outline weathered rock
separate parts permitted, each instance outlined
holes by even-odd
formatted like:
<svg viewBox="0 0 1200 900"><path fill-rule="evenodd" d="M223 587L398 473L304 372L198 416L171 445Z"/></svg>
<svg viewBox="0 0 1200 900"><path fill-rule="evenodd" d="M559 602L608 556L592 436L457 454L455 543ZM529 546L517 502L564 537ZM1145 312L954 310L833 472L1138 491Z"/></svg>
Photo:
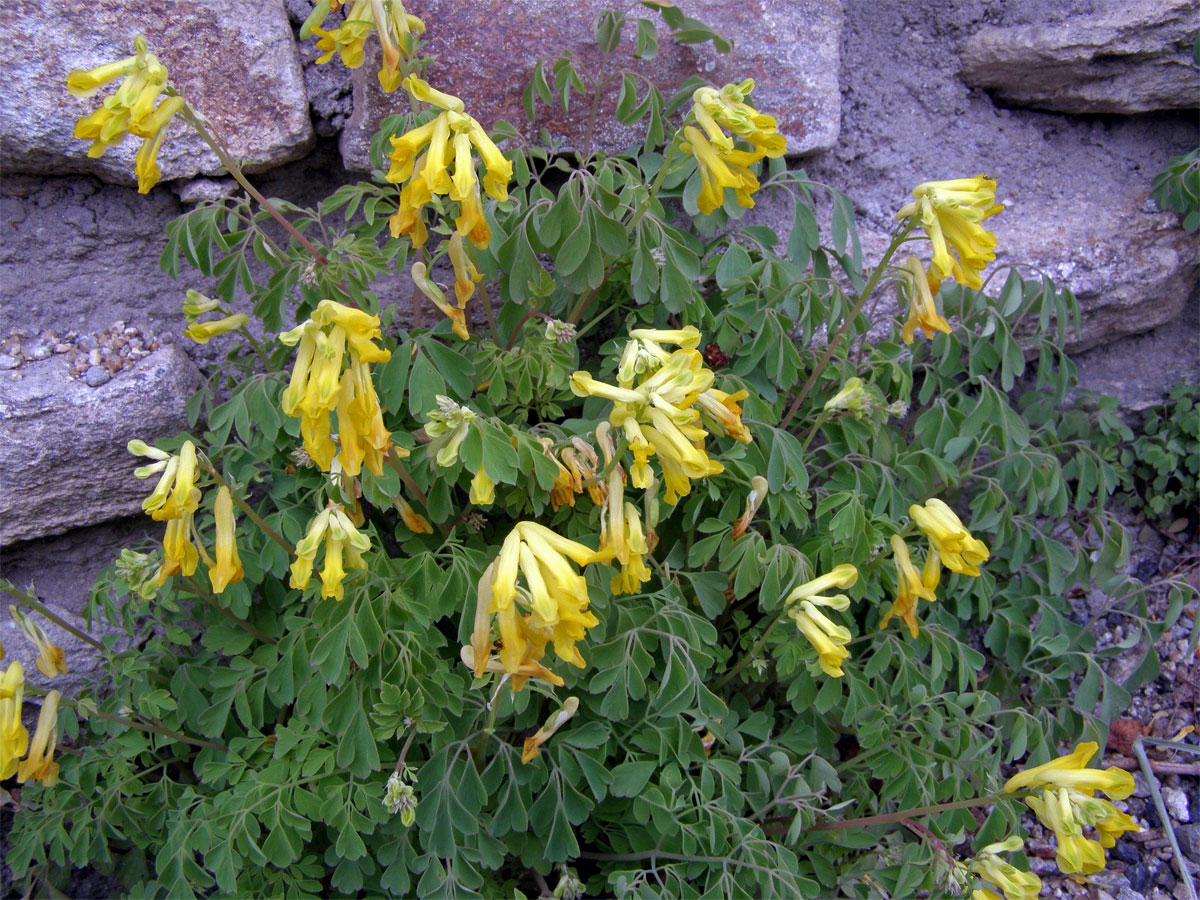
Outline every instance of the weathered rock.
<svg viewBox="0 0 1200 900"><path fill-rule="evenodd" d="M776 116L794 155L832 147L838 136L840 99L838 81L843 12L839 0L752 0L740 4L719 0L692 0L685 10L735 42L734 53L720 54L707 45L674 45L659 20L659 53L653 61L632 60L633 15L626 27L626 40L615 56L612 72L634 66L668 93L693 74L717 85L750 77L756 78L755 106ZM520 101L536 62L571 52L580 71L598 72L601 56L593 40L593 24L600 13L613 7L609 0L583 0L569 5L569 12L556 0L496 0L468 3L457 0L412 0L406 7L427 22L426 48L438 60L428 76L436 87L463 98L467 110L489 128L499 119L506 120L534 139L543 126L567 148L583 149L587 141L590 104L575 96L569 114L539 106L539 121L529 125ZM353 73L354 107L341 141L347 169L369 169L369 140L383 118L408 105L402 93L382 94L377 83L377 63L368 62ZM618 149L642 140L643 126L623 127L614 122L611 103L601 108L593 144L606 150ZM635 14L658 21L656 13L644 8Z"/></svg>
<svg viewBox="0 0 1200 900"><path fill-rule="evenodd" d="M76 120L94 110L117 85L104 88L90 99L75 99L66 92L65 78L73 68L87 69L130 55L134 36L143 34L186 98L212 121L217 132L250 171L266 169L305 154L314 138L294 38L281 0L250 3L229 0L97 0L86 5L86 15L72 0L43 0L0 5L0 28L7 38L0 45L0 61L7 75L5 91L0 92L0 159L9 171L48 173L93 173L120 183L133 184L133 160L141 141L131 136L96 160L87 158L88 143L72 136ZM219 173L221 164L196 134L181 124L173 124L158 157L164 179Z"/></svg>
<svg viewBox="0 0 1200 900"><path fill-rule="evenodd" d="M134 437L149 441L179 432L187 425L183 405L202 381L194 365L178 348L159 350L107 383L95 388L67 378L67 364L63 356L27 364L20 369L21 378L0 378L0 425L6 438L0 443L0 546L137 513L148 488L131 474L136 462L124 447Z"/></svg>
<svg viewBox="0 0 1200 900"><path fill-rule="evenodd" d="M1193 0L1154 0L1138 3L1108 2L1093 16L1075 18L1060 25L984 26L967 41L962 53L962 77L967 84L992 91L1001 101L1015 105L1072 113L1137 113L1158 110L1195 108L1200 100L1200 84L1192 59L1192 42L1200 24L1200 6Z"/></svg>

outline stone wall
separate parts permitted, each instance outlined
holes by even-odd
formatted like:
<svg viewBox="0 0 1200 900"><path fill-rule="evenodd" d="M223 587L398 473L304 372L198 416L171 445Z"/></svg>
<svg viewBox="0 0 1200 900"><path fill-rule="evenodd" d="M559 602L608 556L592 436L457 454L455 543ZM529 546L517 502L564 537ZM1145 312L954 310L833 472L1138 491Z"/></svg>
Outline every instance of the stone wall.
<svg viewBox="0 0 1200 900"><path fill-rule="evenodd" d="M337 61L316 67L313 41L298 42L295 31L311 6L304 0L94 0L84 20L69 0L16 1L0 6L0 49L9 77L0 98L0 286L0 574L37 586L52 605L78 612L91 580L123 540L143 537L148 524L134 516L141 490L120 447L133 433L150 440L183 428L183 405L211 351L181 345L179 305L186 287L205 288L203 278L174 283L158 268L165 224L196 200L232 189L212 154L179 127L161 155L165 181L146 197L132 189L133 141L93 161L70 131L90 103L71 98L62 87L66 72L126 55L135 34L144 33L179 85L206 112L269 195L308 202L365 171L370 130L401 100L378 93L372 63L350 73ZM664 38L650 72L675 83L695 72L716 83L750 75L758 80L754 103L778 116L799 167L855 198L867 252L882 245L893 213L917 181L990 172L1008 212L994 220L1002 261L1039 266L1078 294L1084 306L1082 370L1093 387L1120 390L1131 404L1151 402L1174 380L1197 378L1196 290L1200 251L1171 215L1147 202L1151 179L1167 158L1197 146L1197 76L1188 60L1200 13L1195 0L1157 0L1136 4L1080 0L972 0L936 5L884 0L678 0L682 10L709 22L738 43L731 58L704 46L672 47ZM533 61L571 49L585 68L597 62L588 44L592 20L609 0L409 0L408 8L426 19L436 84L462 96L486 126L501 118L527 128L518 100ZM586 142L583 118L575 114L536 122L569 148ZM786 233L788 217L764 197L752 215ZM618 147L632 135L612 128L594 135L597 147ZM4 616L0 638L19 659L26 650ZM404 297L404 279L398 276L387 291ZM653 14L628 1L631 15Z"/></svg>

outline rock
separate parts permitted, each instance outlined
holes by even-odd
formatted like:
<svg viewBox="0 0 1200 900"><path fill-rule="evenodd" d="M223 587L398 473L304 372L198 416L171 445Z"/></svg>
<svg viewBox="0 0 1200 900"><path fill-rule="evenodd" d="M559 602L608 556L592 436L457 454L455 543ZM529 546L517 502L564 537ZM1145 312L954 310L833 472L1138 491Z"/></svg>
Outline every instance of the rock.
<svg viewBox="0 0 1200 900"><path fill-rule="evenodd" d="M26 365L27 376L19 382L0 382L0 428L6 437L0 444L0 546L137 513L147 488L131 474L137 462L125 451L126 442L136 437L151 442L158 437L176 434L186 426L185 403L202 381L196 368L182 352L173 348L154 353L112 381L95 389L67 378L66 360L59 356Z"/></svg>
<svg viewBox="0 0 1200 900"><path fill-rule="evenodd" d="M86 371L84 377L85 383L90 387L94 388L102 386L111 380L112 374L108 369L100 365L92 365Z"/></svg>
<svg viewBox="0 0 1200 900"><path fill-rule="evenodd" d="M197 109L209 117L232 153L251 170L261 170L303 156L313 141L308 105L292 32L281 0L247 3L229 0L101 0L88 4L86 17L72 0L43 0L33 15L21 5L0 6L0 27L7 37L0 50L9 81L0 98L0 159L9 172L90 173L125 184L134 184L133 159L142 141L131 136L96 160L87 158L88 143L72 136L76 120L96 109L115 84L84 100L68 95L64 81L70 69L86 69L130 55L134 36L144 33L151 49L168 68L171 81ZM158 157L164 180L223 171L218 159L189 127L173 123Z"/></svg>
<svg viewBox="0 0 1200 900"><path fill-rule="evenodd" d="M1122 862L1128 864L1134 864L1140 861L1141 857L1141 852L1132 842L1124 840L1118 840L1115 844L1109 851L1109 855Z"/></svg>
<svg viewBox="0 0 1200 900"><path fill-rule="evenodd" d="M21 364L21 360L19 358L5 354L0 354L0 369L13 369L17 367Z"/></svg>
<svg viewBox="0 0 1200 900"><path fill-rule="evenodd" d="M1146 900L1145 895L1133 890L1129 886L1122 885L1118 892L1116 900Z"/></svg>
<svg viewBox="0 0 1200 900"><path fill-rule="evenodd" d="M205 201L217 201L234 195L239 189L238 183L230 176L229 178L198 178L179 181L173 185L181 203L185 205L192 205Z"/></svg>
<svg viewBox="0 0 1200 900"><path fill-rule="evenodd" d="M1175 822L1186 823L1191 822L1188 797L1186 792L1177 787L1163 786L1162 791L1163 801L1168 813Z"/></svg>
<svg viewBox="0 0 1200 900"><path fill-rule="evenodd" d="M1147 865L1139 862L1133 865L1128 869L1126 874L1129 881L1129 886L1134 891L1141 892L1150 885L1151 873Z"/></svg>
<svg viewBox="0 0 1200 900"><path fill-rule="evenodd" d="M962 53L962 78L968 85L989 90L1004 103L1069 113L1135 113L1196 107L1197 83L1192 58L1192 41L1200 25L1200 7L1192 0L1151 0L1134 4L1108 1L1093 16L1079 16L1059 25L985 26L970 37Z"/></svg>
<svg viewBox="0 0 1200 900"><path fill-rule="evenodd" d="M1193 825L1189 824L1174 828L1182 853L1188 860L1200 860L1200 825Z"/></svg>
<svg viewBox="0 0 1200 900"><path fill-rule="evenodd" d="M667 94L695 73L715 85L755 77L754 106L775 115L794 155L832 147L837 141L840 115L839 73L843 12L839 0L755 0L740 4L719 0L693 0L686 5L686 13L705 22L736 43L732 54L718 54L710 45L675 45L657 14L641 7L627 22L624 41L615 56L614 68L631 66L647 75ZM433 85L463 99L467 110L489 128L502 118L534 139L543 126L570 148L581 149L585 143L590 105L583 97L575 97L568 115L540 105L537 124L527 122L521 100L536 62L571 52L580 71L598 71L601 57L593 39L593 24L599 14L613 6L608 0L583 0L570 5L570 15L564 15L562 4L545 0L495 0L465 4L456 0L412 0L405 7L426 22L425 50L438 60L427 76ZM353 112L342 135L341 148L347 169L368 170L369 141L383 117L408 107L402 92L384 96L377 85L378 62L369 61L353 73ZM612 151L642 140L645 126L619 127L611 117L611 105L601 110L595 145ZM632 60L634 18L641 16L659 24L658 57L648 61Z"/></svg>

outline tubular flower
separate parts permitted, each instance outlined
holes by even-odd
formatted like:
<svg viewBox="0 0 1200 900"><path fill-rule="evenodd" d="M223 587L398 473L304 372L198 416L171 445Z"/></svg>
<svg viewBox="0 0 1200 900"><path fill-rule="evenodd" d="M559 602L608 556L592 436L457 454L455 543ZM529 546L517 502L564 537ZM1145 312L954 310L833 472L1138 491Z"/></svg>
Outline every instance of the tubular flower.
<svg viewBox="0 0 1200 900"><path fill-rule="evenodd" d="M1023 789L1034 789L1050 787L1068 787L1082 791L1090 795L1099 790L1116 800L1125 799L1133 793L1134 781L1131 774L1114 766L1104 770L1086 768L1086 764L1098 751L1098 744L1094 742L1082 742L1071 753L1018 773L1006 782L1004 790L1011 793Z"/></svg>
<svg viewBox="0 0 1200 900"><path fill-rule="evenodd" d="M458 460L459 448L478 417L475 412L443 395L435 395L439 408L427 414L429 420L424 430L431 439L428 452L433 454L436 464L442 467L452 467Z"/></svg>
<svg viewBox="0 0 1200 900"><path fill-rule="evenodd" d="M373 343L382 336L378 317L325 298L306 322L278 336L285 345L298 347L289 385L280 400L284 414L299 418L305 450L323 471L329 472L336 453L346 476L358 476L364 464L375 475L382 475L383 459L392 441L386 429L368 365L390 360L390 352ZM336 414L341 451L333 443L331 414Z"/></svg>
<svg viewBox="0 0 1200 900"><path fill-rule="evenodd" d="M897 596L890 609L881 620L880 629L884 629L893 616L899 616L907 625L912 637L916 638L919 633L917 614L918 597L931 602L937 602L933 588L928 586L912 564L906 543L899 535L893 535L891 541L897 573ZM935 555L935 551L930 550L931 555Z"/></svg>
<svg viewBox="0 0 1200 900"><path fill-rule="evenodd" d="M927 536L941 563L954 572L977 577L980 573L978 565L990 557L990 552L983 542L973 537L955 513L941 500L934 498L927 501L924 506L914 505L910 506L909 512L914 521Z"/></svg>
<svg viewBox="0 0 1200 900"><path fill-rule="evenodd" d="M469 340L469 335L465 315L465 300L461 299L457 308L449 304L440 286L429 278L426 265L421 262L414 262L411 267L411 276L414 284L421 293L428 299L450 320L452 330L456 336L463 340Z"/></svg>
<svg viewBox="0 0 1200 900"><path fill-rule="evenodd" d="M42 704L34 736L29 745L28 755L24 761L19 764L17 771L17 780L22 784L31 779L41 782L45 787L50 787L58 782L60 765L53 760L53 753L57 743L57 716L60 694L58 690L51 690L45 697Z"/></svg>
<svg viewBox="0 0 1200 900"><path fill-rule="evenodd" d="M543 449L543 455L553 462L556 468L556 474L550 493L551 508L556 511L564 505L574 507L576 493L582 492L582 479L575 476L559 459L553 452L553 439L547 437L539 439ZM568 451L563 451L564 457Z"/></svg>
<svg viewBox="0 0 1200 900"><path fill-rule="evenodd" d="M582 544L567 539L539 524L520 521L507 537L479 587L471 648L473 664L477 676L488 670L491 615L495 615L500 638L498 663L513 679L513 690L519 690L530 676L542 677L539 666L547 645L552 643L559 659L581 668L585 663L575 644L599 621L588 610L589 600L585 578L574 570L572 563L581 566L606 558Z"/></svg>
<svg viewBox="0 0 1200 900"><path fill-rule="evenodd" d="M469 499L471 503L483 506L493 504L495 497L494 484L488 476L482 464L475 473L471 483Z"/></svg>
<svg viewBox="0 0 1200 900"><path fill-rule="evenodd" d="M913 191L914 201L907 204L898 211L896 219L914 219L922 225L934 249L929 274L930 280L937 282L952 276L960 283L976 289L983 287L979 273L995 258L996 236L979 224L985 219L1003 210L1004 206L995 203L996 182L989 175L979 175L972 178L926 182L919 185Z"/></svg>
<svg viewBox="0 0 1200 900"><path fill-rule="evenodd" d="M699 394L698 401L699 409L707 424L719 426L726 435L744 444L751 444L753 439L750 431L741 421L742 408L740 402L749 396L748 391L743 389L732 394L713 388Z"/></svg>
<svg viewBox="0 0 1200 900"><path fill-rule="evenodd" d="M522 763L528 764L539 754L540 746L550 739L560 728L574 716L580 705L577 697L569 697L563 704L561 708L548 718L535 734L525 740L522 755Z"/></svg>
<svg viewBox="0 0 1200 900"><path fill-rule="evenodd" d="M778 158L786 152L786 139L777 131L775 119L754 109L743 101L755 86L751 78L736 84L728 84L719 90L710 86L701 87L693 93L693 114L700 127L686 126L683 132L685 140L680 148L695 157L701 180L698 209L706 215L723 205L724 188L734 188L738 204L749 209L755 205L751 196L758 188L759 182L749 167L764 157ZM738 138L751 146L751 150L739 149L734 145ZM733 133L732 138L724 129Z"/></svg>
<svg viewBox="0 0 1200 900"><path fill-rule="evenodd" d="M459 309L464 309L467 302L475 293L475 285L484 277L475 267L465 246L462 234L456 232L448 240L448 251L453 267L455 275L455 284L454 288Z"/></svg>
<svg viewBox="0 0 1200 900"><path fill-rule="evenodd" d="M951 327L938 311L932 292L931 276L916 257L909 257L905 263L906 284L909 297L909 310L908 317L901 329L901 337L907 345L911 345L914 339L915 331L919 327L926 337L932 339L938 330L950 334Z"/></svg>
<svg viewBox="0 0 1200 900"><path fill-rule="evenodd" d="M324 53L316 60L319 64L328 62L336 52L347 68L359 68L364 60L364 43L373 31L378 31L382 52L382 65L377 77L384 93L394 92L402 84L401 61L411 58L413 47L411 36L423 34L426 27L421 19L406 12L402 0L353 0L342 24L329 32L319 26L331 10L331 0L319 0L300 30L301 39L306 39L315 32L319 37L316 47ZM345 5L339 0L334 0L334 9Z"/></svg>
<svg viewBox="0 0 1200 900"><path fill-rule="evenodd" d="M71 94L85 99L110 82L123 77L122 85L96 111L77 120L74 137L93 141L87 156L94 158L102 156L108 148L120 143L127 133L144 139L134 163L139 193L147 193L162 176L155 157L164 139L166 125L185 105L182 97L169 96L155 107L158 97L168 90L167 71L154 54L148 53L145 38L140 36L134 40L134 55L87 71L75 69L67 75L67 87Z"/></svg>
<svg viewBox="0 0 1200 900"><path fill-rule="evenodd" d="M185 441L177 456L147 445L139 440L131 440L127 446L129 453L148 457L155 461L134 471L135 476L144 480L154 474L162 473L154 491L142 502L142 509L156 521L178 519L195 512L200 502L200 492L196 485L197 455L195 445L190 441Z"/></svg>
<svg viewBox="0 0 1200 900"><path fill-rule="evenodd" d="M239 313L215 320L204 322L192 321L184 331L185 336L199 344L205 344L214 337L244 328L249 323L249 317L245 314Z"/></svg>
<svg viewBox="0 0 1200 900"><path fill-rule="evenodd" d="M607 481L607 494L601 516L602 529L597 560L617 561L622 568L609 585L614 595L635 593L652 576L643 558L650 552L642 525L641 516L636 506L624 498L624 471L615 463L610 469Z"/></svg>
<svg viewBox="0 0 1200 900"><path fill-rule="evenodd" d="M27 730L22 723L21 711L24 685L24 669L18 661L10 663L0 681L0 781L7 779L17 772L18 759L25 755L29 745L29 736Z"/></svg>
<svg viewBox="0 0 1200 900"><path fill-rule="evenodd" d="M769 488L766 478L756 475L751 478L751 489L748 495L746 507L744 513L735 523L731 533L732 538L737 538L743 535L767 496Z"/></svg>
<svg viewBox="0 0 1200 900"><path fill-rule="evenodd" d="M482 181L483 190L499 203L508 200L507 186L512 176L512 163L507 160L477 120L465 113L461 99L436 90L419 78L410 75L402 82L412 97L442 110L433 120L391 140L393 148L386 178L391 183L406 183L401 191L397 211L389 221L392 236L411 235L414 246L420 247L428 236L420 212L434 195L445 195L460 204L460 213L456 220L457 231L463 237L468 238L481 250L490 243L490 230L483 215L475 154L487 171Z"/></svg>
<svg viewBox="0 0 1200 900"><path fill-rule="evenodd" d="M486 673L501 673L511 678L514 691L522 689L530 678L538 678L558 686L563 686L564 680L537 661L544 653L546 641L543 636L531 629L526 618L516 615L513 621L506 621L506 628L515 628L525 641L525 654L518 662L515 672L510 672L496 656L490 655L493 645L491 624L492 608L492 583L496 566L495 560L485 571L478 583L477 598L471 642L461 648L460 658L476 677L482 677Z"/></svg>
<svg viewBox="0 0 1200 900"><path fill-rule="evenodd" d="M1036 900L1041 889L1041 879L1032 873L1020 870L1008 862L1000 858L1001 853L1022 850L1024 841L1018 836L1012 836L1004 841L992 843L982 848L969 865L970 870L988 883L1000 889L1006 900ZM986 893L993 893L985 888Z"/></svg>
<svg viewBox="0 0 1200 900"><path fill-rule="evenodd" d="M852 377L846 381L841 390L824 405L824 411L831 413L848 413L857 418L862 418L871 400L870 394L860 378Z"/></svg>
<svg viewBox="0 0 1200 900"><path fill-rule="evenodd" d="M314 517L304 537L295 547L296 557L291 566L290 587L302 590L308 586L319 549L324 545L324 566L320 574L323 598L343 599L344 593L342 582L345 576L344 564L354 568L366 569L366 564L361 555L371 547L369 538L357 530L344 509L340 505L332 503Z"/></svg>
<svg viewBox="0 0 1200 900"><path fill-rule="evenodd" d="M820 593L833 587L848 588L856 582L858 574L854 565L841 564L829 573L799 586L791 591L785 600L785 608L801 632L818 652L818 662L824 672L833 677L843 677L842 664L850 655L843 646L853 638L848 629L835 623L822 612L819 606L840 610L847 609L851 600L843 594L824 596Z"/></svg>
<svg viewBox="0 0 1200 900"><path fill-rule="evenodd" d="M392 501L400 513L404 525L411 531L417 534L433 534L433 527L426 518L413 510L410 504L401 496L397 495Z"/></svg>
<svg viewBox="0 0 1200 900"><path fill-rule="evenodd" d="M50 678L70 672L65 662L64 650L51 642L41 625L24 615L15 607L10 607L10 613L13 619L29 641L37 648L38 652L35 662L37 668L45 677Z"/></svg>
<svg viewBox="0 0 1200 900"><path fill-rule="evenodd" d="M223 485L218 491L214 503L214 512L216 539L215 546L215 563L210 566L208 573L214 594L221 594L228 585L240 582L243 578L244 572L237 549L235 537L236 524L234 519L232 497L229 488Z"/></svg>

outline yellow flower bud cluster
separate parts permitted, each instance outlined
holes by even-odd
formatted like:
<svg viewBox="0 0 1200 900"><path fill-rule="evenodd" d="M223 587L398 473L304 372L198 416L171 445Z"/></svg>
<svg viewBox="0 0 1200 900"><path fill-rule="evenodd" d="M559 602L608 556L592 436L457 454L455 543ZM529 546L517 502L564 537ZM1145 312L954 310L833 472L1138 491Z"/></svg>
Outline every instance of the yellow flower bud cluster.
<svg viewBox="0 0 1200 900"><path fill-rule="evenodd" d="M74 70L67 75L67 87L71 94L80 98L88 98L103 86L118 78L125 79L116 92L107 98L96 111L77 120L74 137L93 141L87 156L94 158L101 156L108 148L121 142L127 133L144 139L135 161L139 193L147 193L162 176L156 158L164 138L166 125L184 106L183 97L169 96L156 106L159 96L168 90L168 72L154 54L148 53L145 38L140 36L134 42L135 55L88 70Z"/></svg>
<svg viewBox="0 0 1200 900"><path fill-rule="evenodd" d="M582 438L575 436L570 439L569 445L556 455L552 438L540 438L544 454L556 465L557 473L550 494L551 507L556 511L564 505L574 507L575 497L586 489L594 505L604 505L607 494L607 483L598 477L599 459L594 448Z"/></svg>
<svg viewBox="0 0 1200 900"><path fill-rule="evenodd" d="M1057 864L1063 874L1091 874L1102 870L1106 863L1106 849L1111 848L1123 833L1141 830L1131 817L1119 811L1110 801L1094 796L1099 790L1113 800L1123 800L1133 793L1134 782L1131 774L1114 766L1104 770L1086 768L1087 763L1099 750L1096 742L1083 742L1071 753L1018 773L1006 782L1004 790L1009 793L1021 790L1040 790L1040 795L1027 797L1025 801L1044 825L1055 832L1057 843ZM1084 829L1092 829L1096 838L1086 837Z"/></svg>
<svg viewBox="0 0 1200 900"><path fill-rule="evenodd" d="M406 12L402 0L353 0L348 4L341 0L319 0L299 31L301 38L306 39L315 32L319 37L316 48L323 53L315 60L319 64L327 63L336 52L347 69L360 68L364 61L364 43L373 31L379 34L382 53L382 65L377 77L384 93L394 92L402 83L401 60L411 59L413 48L412 36L424 34L425 26L421 19ZM319 26L330 13L349 5L342 25L328 31Z"/></svg>
<svg viewBox="0 0 1200 900"><path fill-rule="evenodd" d="M11 662L0 680L0 782L15 775L21 784L33 779L48 787L55 785L59 775L59 764L53 761L53 753L57 743L57 715L61 693L56 690L50 691L43 700L32 742L22 720L22 706L25 681L23 668L19 662Z"/></svg>
<svg viewBox="0 0 1200 900"><path fill-rule="evenodd" d="M992 177L980 174L974 177L921 183L911 193L915 199L901 208L895 217L900 220L909 219L923 228L932 244L933 252L926 283L935 292L942 279L952 276L961 284L974 288L982 287L981 271L995 258L996 236L979 223L1005 208L995 202L996 183Z"/></svg>
<svg viewBox="0 0 1200 900"><path fill-rule="evenodd" d="M785 597L785 609L800 631L817 651L819 665L823 672L833 677L843 677L842 663L850 657L845 645L853 638L849 630L831 620L820 608L828 608L841 611L849 608L850 600L844 593L826 597L823 592L835 587L844 589L853 586L858 577L856 566L841 563L828 573L796 587Z"/></svg>
<svg viewBox="0 0 1200 900"><path fill-rule="evenodd" d="M429 122L390 140L393 147L386 179L397 184L406 182L401 190L397 212L388 220L392 237L409 235L415 248L423 246L429 236L421 211L436 195L446 196L460 204L460 212L455 221L457 232L481 249L486 248L491 239L490 229L484 217L473 149L487 169L482 188L497 202L506 202L513 168L477 120L466 114L461 99L437 90L416 76L404 79L404 86L415 99L443 110Z"/></svg>
<svg viewBox="0 0 1200 900"><path fill-rule="evenodd" d="M344 508L336 503L330 503L327 508L318 513L310 523L305 535L295 546L296 557L290 568L290 587L302 590L309 584L318 552L324 548L324 565L320 575L322 586L321 597L343 600L344 590L342 582L346 574L344 566L362 569L367 567L361 554L370 549L370 539L357 529Z"/></svg>
<svg viewBox="0 0 1200 900"><path fill-rule="evenodd" d="M378 317L325 298L306 322L279 336L279 341L298 348L290 382L282 397L283 413L300 418L304 449L323 471L329 472L336 453L343 472L352 477L358 476L364 464L374 475L382 475L383 458L390 445L390 434L383 425L381 409L368 364L390 360L390 352L373 343L382 336ZM333 442L331 417L337 413L339 449Z"/></svg>
<svg viewBox="0 0 1200 900"><path fill-rule="evenodd" d="M227 315L221 318L204 322L198 321L200 315L220 310L221 304L219 300L209 298L194 290L188 290L182 307L182 311L189 324L185 330L184 335L199 344L205 344L214 337L244 328L249 322L249 317L243 313Z"/></svg>
<svg viewBox="0 0 1200 900"><path fill-rule="evenodd" d="M698 210L707 215L723 205L724 188L734 188L738 204L749 209L755 205L750 195L758 189L759 182L749 167L764 157L779 158L786 152L786 139L778 132L775 118L759 112L744 101L754 87L753 78L734 84L728 84L719 90L710 86L701 87L693 93L693 114L700 127L688 125L683 130L685 140L681 148L695 157L702 185L698 200ZM734 142L740 139L753 149L739 149Z"/></svg>
<svg viewBox="0 0 1200 900"><path fill-rule="evenodd" d="M192 441L185 441L178 455L169 454L136 439L126 445L130 453L149 458L154 461L135 470L135 476L144 479L158 473L160 477L154 491L144 500L141 508L155 520L168 522L163 541L164 559L158 571L157 584L161 587L172 574L193 575L202 556L205 561L213 591L219 594L230 584L240 582L244 574L236 546L232 496L228 487L222 486L216 493L213 509L215 525L215 560L207 554L195 524L194 516L199 507L202 493L197 486L197 451Z"/></svg>
<svg viewBox="0 0 1200 900"><path fill-rule="evenodd" d="M601 512L601 535L597 561L616 561L622 567L609 584L613 595L635 593L652 575L644 560L651 550L637 506L625 499L624 489L625 473L615 458L610 423L602 421L597 428L597 439L604 453L607 472L606 495Z"/></svg>
<svg viewBox="0 0 1200 900"><path fill-rule="evenodd" d="M497 557L488 567L478 585L476 609L470 645L463 648L462 657L478 678L488 671L502 671L512 678L513 690L520 690L531 676L561 686L564 681L539 662L551 642L559 659L581 668L585 663L576 645L599 620L588 610L589 599L586 581L571 565L585 566L600 559L598 553L535 522L520 521L507 536ZM499 636L498 651L493 658L492 621L494 615Z"/></svg>
<svg viewBox="0 0 1200 900"><path fill-rule="evenodd" d="M690 326L676 331L634 330L621 357L616 386L597 381L588 373L580 370L571 376L570 387L577 396L598 396L614 402L608 421L624 435L635 458L629 472L634 487L645 489L654 478L648 460L652 455L658 458L666 485L666 502L671 506L691 491L691 481L723 472L723 466L705 453L705 439L709 433L699 425L702 415L736 439L748 443L752 437L741 421L738 402L748 395L743 391L730 395L712 388L714 374L705 367L701 354L695 349L700 340L700 331ZM675 343L681 348L669 353L661 343Z"/></svg>
<svg viewBox="0 0 1200 900"><path fill-rule="evenodd" d="M1003 841L991 843L980 850L967 866L968 870L980 878L985 886L975 891L973 897L977 895L997 897L991 887L997 888L1006 900L1037 900L1042 884L1039 877L1028 871L1022 871L1000 857L1001 853L1023 850L1023 839L1014 835Z"/></svg>

